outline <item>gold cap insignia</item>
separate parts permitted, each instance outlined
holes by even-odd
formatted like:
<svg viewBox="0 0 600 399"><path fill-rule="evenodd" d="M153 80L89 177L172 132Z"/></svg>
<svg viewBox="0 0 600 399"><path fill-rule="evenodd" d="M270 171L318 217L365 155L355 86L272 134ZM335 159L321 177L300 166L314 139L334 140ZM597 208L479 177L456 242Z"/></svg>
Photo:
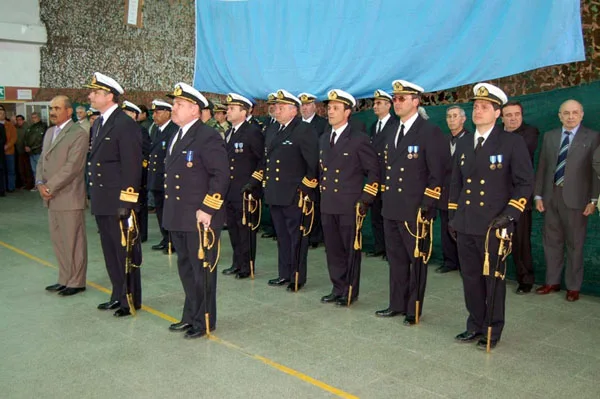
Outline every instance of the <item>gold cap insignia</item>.
<svg viewBox="0 0 600 399"><path fill-rule="evenodd" d="M176 96L178 96L182 95L183 92L181 87L180 86L176 86L173 94Z"/></svg>
<svg viewBox="0 0 600 399"><path fill-rule="evenodd" d="M330 100L334 100L337 99L338 95L336 91L331 91L328 96L328 97Z"/></svg>
<svg viewBox="0 0 600 399"><path fill-rule="evenodd" d="M268 95L268 100L274 100L276 98L275 95L271 94Z"/></svg>
<svg viewBox="0 0 600 399"><path fill-rule="evenodd" d="M230 95L228 95L226 99L227 102L232 102L233 100L232 96Z"/></svg>
<svg viewBox="0 0 600 399"><path fill-rule="evenodd" d="M91 84L96 84L97 82L96 76L94 75L93 74Z"/></svg>
<svg viewBox="0 0 600 399"><path fill-rule="evenodd" d="M489 95L489 91L488 90L485 86L481 86L477 91L476 95L480 97L486 97Z"/></svg>
<svg viewBox="0 0 600 399"><path fill-rule="evenodd" d="M277 93L278 100L279 99L283 99L285 97L283 92L280 89Z"/></svg>
<svg viewBox="0 0 600 399"><path fill-rule="evenodd" d="M156 104L152 104L152 109L155 110L156 108Z"/></svg>
<svg viewBox="0 0 600 399"><path fill-rule="evenodd" d="M300 99L300 100L304 102L309 100L308 96L305 94L301 96Z"/></svg>
<svg viewBox="0 0 600 399"><path fill-rule="evenodd" d="M399 91L404 90L404 89L403 85L399 82L395 82L394 85L394 90Z"/></svg>

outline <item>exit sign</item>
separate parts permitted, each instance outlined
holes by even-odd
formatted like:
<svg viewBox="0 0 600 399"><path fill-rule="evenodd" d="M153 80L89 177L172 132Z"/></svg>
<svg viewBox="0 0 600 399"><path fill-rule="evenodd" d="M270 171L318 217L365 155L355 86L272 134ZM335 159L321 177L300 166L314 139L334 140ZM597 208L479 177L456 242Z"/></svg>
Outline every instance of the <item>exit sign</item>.
<svg viewBox="0 0 600 399"><path fill-rule="evenodd" d="M0 100L4 100L5 98L5 88L4 86L0 86Z"/></svg>

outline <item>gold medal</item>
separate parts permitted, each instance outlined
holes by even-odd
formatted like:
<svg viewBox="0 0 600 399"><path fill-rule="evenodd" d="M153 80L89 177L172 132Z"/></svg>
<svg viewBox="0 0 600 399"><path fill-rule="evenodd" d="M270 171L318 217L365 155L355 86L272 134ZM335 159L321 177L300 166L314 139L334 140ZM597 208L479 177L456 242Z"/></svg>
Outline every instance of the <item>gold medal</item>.
<svg viewBox="0 0 600 399"><path fill-rule="evenodd" d="M413 158L413 154L409 153L407 156L408 159L412 159Z"/></svg>
<svg viewBox="0 0 600 399"><path fill-rule="evenodd" d="M187 162L186 166L189 168L191 168L193 165L193 163L191 162Z"/></svg>
<svg viewBox="0 0 600 399"><path fill-rule="evenodd" d="M491 170L495 170L496 169L496 165L494 164L490 164L490 166L489 166Z"/></svg>
<svg viewBox="0 0 600 399"><path fill-rule="evenodd" d="M418 157L418 153L414 153L413 156L416 160Z"/></svg>
<svg viewBox="0 0 600 399"><path fill-rule="evenodd" d="M500 163L498 163L497 166L498 169L502 169L503 165Z"/></svg>

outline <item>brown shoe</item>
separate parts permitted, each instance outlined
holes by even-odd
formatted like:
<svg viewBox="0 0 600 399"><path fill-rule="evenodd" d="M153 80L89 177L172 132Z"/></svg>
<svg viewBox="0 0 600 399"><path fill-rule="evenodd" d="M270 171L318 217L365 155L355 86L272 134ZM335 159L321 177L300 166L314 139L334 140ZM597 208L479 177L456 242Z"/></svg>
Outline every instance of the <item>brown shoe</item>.
<svg viewBox="0 0 600 399"><path fill-rule="evenodd" d="M560 285L550 285L546 284L536 289L536 293L542 295L546 295L553 292L557 292L560 291Z"/></svg>
<svg viewBox="0 0 600 399"><path fill-rule="evenodd" d="M579 291L575 291L567 290L566 300L570 302L573 302L579 300Z"/></svg>

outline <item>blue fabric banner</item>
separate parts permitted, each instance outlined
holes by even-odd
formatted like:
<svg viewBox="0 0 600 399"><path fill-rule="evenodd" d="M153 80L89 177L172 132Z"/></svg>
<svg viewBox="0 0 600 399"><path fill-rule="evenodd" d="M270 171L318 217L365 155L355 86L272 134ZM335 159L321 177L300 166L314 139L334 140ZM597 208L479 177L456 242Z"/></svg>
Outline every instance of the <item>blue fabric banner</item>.
<svg viewBox="0 0 600 399"><path fill-rule="evenodd" d="M330 88L341 88L360 98L371 97L374 90L379 88L390 91L393 79L404 79L420 85L429 92L510 75L545 66L585 60L579 0L260 0L196 0L197 35L194 86L200 90L219 93L237 92L246 96L265 99L269 92L284 88L296 94L307 90L323 99Z"/></svg>

